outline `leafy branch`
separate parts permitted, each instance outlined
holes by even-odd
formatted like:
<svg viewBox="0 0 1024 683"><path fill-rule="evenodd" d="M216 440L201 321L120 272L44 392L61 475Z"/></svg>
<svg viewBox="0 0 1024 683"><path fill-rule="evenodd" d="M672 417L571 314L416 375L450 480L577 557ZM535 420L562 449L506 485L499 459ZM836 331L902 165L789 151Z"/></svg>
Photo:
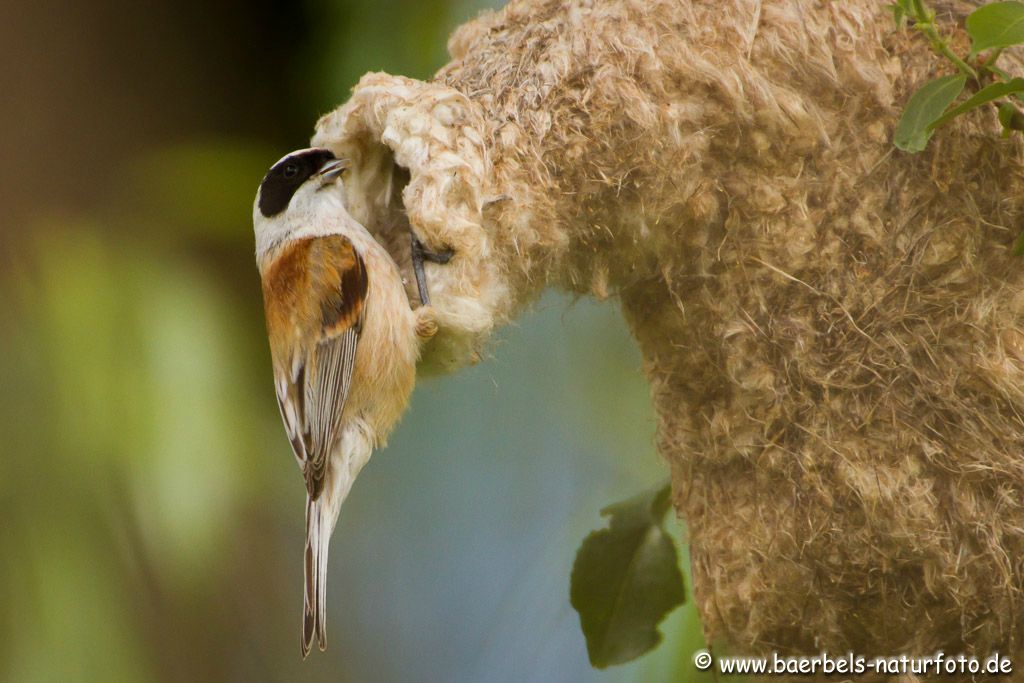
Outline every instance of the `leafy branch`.
<svg viewBox="0 0 1024 683"><path fill-rule="evenodd" d="M925 35L929 40L934 50L948 59L966 76L977 79L978 72L952 51L947 40L938 32L938 28L935 23L935 13L927 8L923 0L898 0L893 7L895 12L901 12L913 18L914 22L913 27ZM902 18L898 13L896 17L898 24L902 23Z"/></svg>
<svg viewBox="0 0 1024 683"><path fill-rule="evenodd" d="M1004 135L1008 135L1013 131L1024 131L1024 115L1013 102L1005 98L1012 96L1019 99L1024 90L1024 78L1014 77L998 66L997 62L1004 48L1024 43L1024 3L1013 1L994 3L980 7L968 16L965 25L972 42L970 53L962 57L955 52L935 21L935 14L923 0L898 0L890 6L898 27L908 26L924 35L934 51L953 64L959 73L930 80L912 95L896 128L894 143L899 149L913 153L922 151L936 130L955 118L988 104L997 108ZM961 103L954 105L969 83L977 91Z"/></svg>

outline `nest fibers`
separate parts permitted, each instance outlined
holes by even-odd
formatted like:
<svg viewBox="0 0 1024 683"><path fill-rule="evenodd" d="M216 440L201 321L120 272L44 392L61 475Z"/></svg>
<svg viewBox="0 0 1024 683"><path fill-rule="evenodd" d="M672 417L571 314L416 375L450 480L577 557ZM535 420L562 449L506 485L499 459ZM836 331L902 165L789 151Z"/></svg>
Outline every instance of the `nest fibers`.
<svg viewBox="0 0 1024 683"><path fill-rule="evenodd" d="M429 247L456 250L449 266L427 265L440 331L425 352L433 364L451 368L476 359L487 335L550 285L599 297L616 295L642 349L658 415L658 447L672 467L676 506L688 522L695 592L708 636L746 650L895 652L1021 652L1024 569L1024 264L1007 250L1024 224L1020 142L1000 139L994 113L983 110L939 131L925 153L912 157L891 147L892 130L911 91L944 68L920 37L895 32L890 12L879 2L744 1L522 0L459 28L448 45L454 59L429 84L377 73L364 76L347 105L321 119L314 140L354 159L352 211L406 262L409 223ZM939 16L951 24L963 11L946 3Z"/></svg>

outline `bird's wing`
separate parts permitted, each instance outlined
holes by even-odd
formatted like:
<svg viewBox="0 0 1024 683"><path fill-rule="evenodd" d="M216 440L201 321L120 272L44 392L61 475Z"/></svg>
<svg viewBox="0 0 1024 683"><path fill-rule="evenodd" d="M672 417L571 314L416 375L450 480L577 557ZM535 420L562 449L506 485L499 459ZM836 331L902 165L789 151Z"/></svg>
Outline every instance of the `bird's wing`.
<svg viewBox="0 0 1024 683"><path fill-rule="evenodd" d="M264 296L279 406L294 453L303 471L307 489L312 500L317 499L323 486L329 454L337 438L342 412L349 393L368 286L365 264L350 241L340 234L298 241L285 247L264 276Z"/></svg>

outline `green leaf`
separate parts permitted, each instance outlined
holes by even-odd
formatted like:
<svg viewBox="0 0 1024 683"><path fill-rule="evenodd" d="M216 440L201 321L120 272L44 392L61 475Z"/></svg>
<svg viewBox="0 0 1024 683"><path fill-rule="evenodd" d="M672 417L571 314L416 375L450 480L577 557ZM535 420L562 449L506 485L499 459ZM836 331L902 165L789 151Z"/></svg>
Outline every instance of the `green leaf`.
<svg viewBox="0 0 1024 683"><path fill-rule="evenodd" d="M668 484L606 508L600 513L610 518L609 527L591 533L583 542L577 554L571 577L570 601L579 614L591 664L598 668L624 663L640 656L655 647L663 638L656 627L666 615L684 601L685 593L675 545L662 526L669 504L670 489Z"/></svg>
<svg viewBox="0 0 1024 683"><path fill-rule="evenodd" d="M1008 95L1024 91L1024 78L1015 78L1010 81L993 83L979 91L973 96L955 108L951 109L927 126L927 131L932 131L959 115L979 107L987 103Z"/></svg>
<svg viewBox="0 0 1024 683"><path fill-rule="evenodd" d="M889 4L885 7L892 12L894 21L898 28L902 28L905 17L906 16L901 7L895 4Z"/></svg>
<svg viewBox="0 0 1024 683"><path fill-rule="evenodd" d="M1012 102L1005 102L999 106L998 118L1003 128L1003 137L1007 137L1014 131L1024 131L1024 116Z"/></svg>
<svg viewBox="0 0 1024 683"><path fill-rule="evenodd" d="M1007 47L1024 42L1024 4L1015 1L986 4L973 12L966 18L966 28L972 39L971 53L976 54L986 49Z"/></svg>
<svg viewBox="0 0 1024 683"><path fill-rule="evenodd" d="M901 150L914 153L922 151L925 147L933 132L929 127L961 93L966 82L966 75L951 75L934 79L923 86L911 97L897 126L894 137L894 144Z"/></svg>
<svg viewBox="0 0 1024 683"><path fill-rule="evenodd" d="M906 17L912 14L909 6L910 0L897 0L892 4L887 5L887 8L892 12L895 23L898 29L902 29L905 21Z"/></svg>

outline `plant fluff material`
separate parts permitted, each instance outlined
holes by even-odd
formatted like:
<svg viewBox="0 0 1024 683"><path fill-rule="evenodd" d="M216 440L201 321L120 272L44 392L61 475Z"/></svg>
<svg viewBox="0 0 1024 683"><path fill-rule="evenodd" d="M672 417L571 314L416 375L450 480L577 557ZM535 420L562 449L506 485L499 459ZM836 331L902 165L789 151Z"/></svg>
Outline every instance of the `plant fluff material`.
<svg viewBox="0 0 1024 683"><path fill-rule="evenodd" d="M516 0L457 29L448 45L453 60L428 83L379 73L365 75L346 104L321 119L313 141L353 160L349 210L384 241L408 271L408 223L431 249L454 248L450 264L426 266L439 330L425 350L425 364L444 371L478 360L494 327L508 321L550 285L581 296L616 297L642 352L658 418L657 447L671 466L676 509L687 520L696 598L709 642L725 642L738 651L901 653L1019 653L1024 602L1024 264L1008 251L1024 224L1021 143L1001 136L995 113L983 109L940 130L922 155L895 151L891 135L909 95L927 79L950 71L920 36L898 31L882 2L777 0ZM954 31L969 6L933 2L947 31Z"/></svg>

